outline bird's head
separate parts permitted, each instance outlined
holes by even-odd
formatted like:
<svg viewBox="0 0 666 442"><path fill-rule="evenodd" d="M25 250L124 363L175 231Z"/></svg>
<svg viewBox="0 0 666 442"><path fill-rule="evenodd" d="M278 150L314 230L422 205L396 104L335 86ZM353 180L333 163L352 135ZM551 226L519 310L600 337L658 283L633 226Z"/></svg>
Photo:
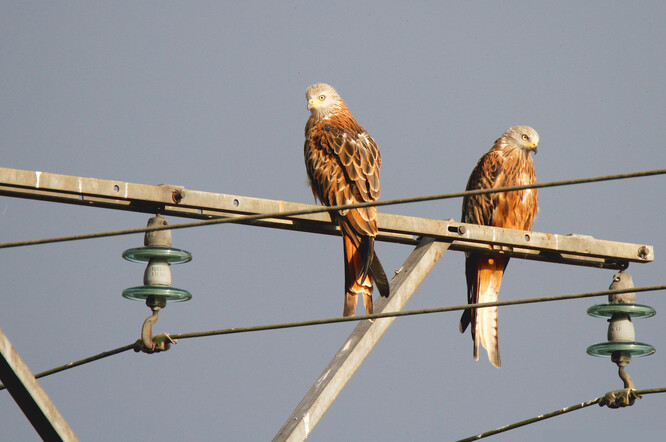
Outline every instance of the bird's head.
<svg viewBox="0 0 666 442"><path fill-rule="evenodd" d="M513 126L504 133L504 137L513 145L527 152L532 151L536 154L537 152L539 140L539 136L535 129L528 126Z"/></svg>
<svg viewBox="0 0 666 442"><path fill-rule="evenodd" d="M337 111L339 109L345 104L333 87L327 84L319 83L311 86L306 90L307 107L312 116L323 117Z"/></svg>

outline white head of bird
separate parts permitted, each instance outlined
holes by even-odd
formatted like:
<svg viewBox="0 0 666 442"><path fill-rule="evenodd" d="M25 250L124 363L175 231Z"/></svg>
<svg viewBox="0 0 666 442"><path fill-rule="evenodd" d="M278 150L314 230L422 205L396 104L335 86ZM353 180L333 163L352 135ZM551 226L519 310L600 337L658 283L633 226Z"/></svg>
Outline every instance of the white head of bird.
<svg viewBox="0 0 666 442"><path fill-rule="evenodd" d="M320 83L310 86L306 91L307 107L313 117L325 117L339 110L344 106L344 102L333 87L327 84Z"/></svg>
<svg viewBox="0 0 666 442"><path fill-rule="evenodd" d="M515 146L527 152L533 151L536 155L539 141L539 136L535 129L528 126L513 126L504 133L503 137L507 139L511 145Z"/></svg>

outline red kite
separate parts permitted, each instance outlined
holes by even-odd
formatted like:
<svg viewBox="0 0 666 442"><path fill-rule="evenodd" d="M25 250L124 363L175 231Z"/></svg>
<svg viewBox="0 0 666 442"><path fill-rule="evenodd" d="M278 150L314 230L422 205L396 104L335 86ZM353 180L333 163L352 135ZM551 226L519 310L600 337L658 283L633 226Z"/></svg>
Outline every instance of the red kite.
<svg viewBox="0 0 666 442"><path fill-rule="evenodd" d="M358 124L347 107L334 88L326 84L315 84L307 89L306 94L310 116L305 128L304 156L308 177L314 196L324 205L329 206L376 201L380 195L379 177L381 162L380 152L375 142L365 129ZM351 316L355 314L358 293L362 293L367 315L373 313L372 296L374 281L381 296L389 296L389 286L384 270L374 250L374 240L377 233L376 206L356 209L341 210L331 214L332 219L340 227L343 239L345 270L345 299L343 316Z"/></svg>
<svg viewBox="0 0 666 442"><path fill-rule="evenodd" d="M518 185L536 184L536 179L531 152L536 153L539 140L538 132L527 126L515 126L510 128L497 140L489 152L482 156L472 173L467 184L467 190L486 189ZM537 189L527 189L516 191L464 196L462 207L462 222L491 226L524 230L531 230L534 219L537 213ZM470 252L466 257L467 298L469 304L497 301L503 274L510 258L501 255ZM460 321L460 331L463 332L471 322L471 331L474 342L474 357L478 361L479 341L487 351L490 362L499 369L501 364L498 339L497 306L465 310Z"/></svg>

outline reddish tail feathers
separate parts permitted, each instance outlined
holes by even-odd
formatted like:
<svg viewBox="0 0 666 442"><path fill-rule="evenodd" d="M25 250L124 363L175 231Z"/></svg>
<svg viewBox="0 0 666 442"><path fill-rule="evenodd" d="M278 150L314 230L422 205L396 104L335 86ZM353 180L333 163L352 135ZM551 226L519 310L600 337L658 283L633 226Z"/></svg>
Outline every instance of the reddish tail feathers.
<svg viewBox="0 0 666 442"><path fill-rule="evenodd" d="M357 297L360 292L363 296L363 301L367 315L373 313L373 302L372 298L373 288L373 283L376 284L381 296L388 297L389 293L389 284L382 266L374 251L374 237L363 237L361 244L357 247L352 237L343 234L343 241L345 265L345 301L343 311L343 316L354 316L358 300Z"/></svg>
<svg viewBox="0 0 666 442"><path fill-rule="evenodd" d="M468 258L468 291L469 303L477 303L494 302L498 300L498 296L504 271L508 262L508 258L483 256L476 255ZM498 311L497 307L482 308L466 310L461 318L460 327L462 333L471 322L472 327L471 331L474 342L473 354L475 359L479 359L479 343L487 350L489 361L498 369L501 365L498 336Z"/></svg>

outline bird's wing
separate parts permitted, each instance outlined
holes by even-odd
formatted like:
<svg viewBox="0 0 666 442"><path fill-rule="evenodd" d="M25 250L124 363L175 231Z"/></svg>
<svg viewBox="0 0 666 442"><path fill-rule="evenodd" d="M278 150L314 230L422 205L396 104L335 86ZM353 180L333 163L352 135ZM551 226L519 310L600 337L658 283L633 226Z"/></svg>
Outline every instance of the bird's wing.
<svg viewBox="0 0 666 442"><path fill-rule="evenodd" d="M336 179L336 185L329 189L329 201L333 204L346 204L377 201L380 194L379 174L381 163L381 159L378 147L372 137L356 124L349 128L324 123L322 133L322 143L330 147L333 157L339 166L336 170L339 175ZM375 207L352 209L341 214L348 221L351 231L346 233L367 236L375 236L377 232L376 223L376 217L377 211Z"/></svg>
<svg viewBox="0 0 666 442"><path fill-rule="evenodd" d="M499 183L506 181L505 177L506 173L503 167L503 158L497 151L492 150L483 155L470 175L467 185L466 190L489 189L497 187ZM487 194L470 195L463 197L462 222L484 225L491 225L494 210L503 194Z"/></svg>
<svg viewBox="0 0 666 442"><path fill-rule="evenodd" d="M509 258L499 257L491 257L476 253L469 253L466 257L465 267L467 283L467 293L468 303L492 302L497 301L503 273ZM472 335L474 342L474 357L478 360L479 342L486 348L490 362L497 367L501 365L498 340L497 311L496 306L487 308L465 310L460 320L460 332L464 331L471 322ZM503 165L503 156L492 150L482 156L469 178L466 190L494 188L504 181L506 171ZM504 197L503 193L497 194L483 194L466 196L463 200L462 221L482 225L492 225L496 209Z"/></svg>

